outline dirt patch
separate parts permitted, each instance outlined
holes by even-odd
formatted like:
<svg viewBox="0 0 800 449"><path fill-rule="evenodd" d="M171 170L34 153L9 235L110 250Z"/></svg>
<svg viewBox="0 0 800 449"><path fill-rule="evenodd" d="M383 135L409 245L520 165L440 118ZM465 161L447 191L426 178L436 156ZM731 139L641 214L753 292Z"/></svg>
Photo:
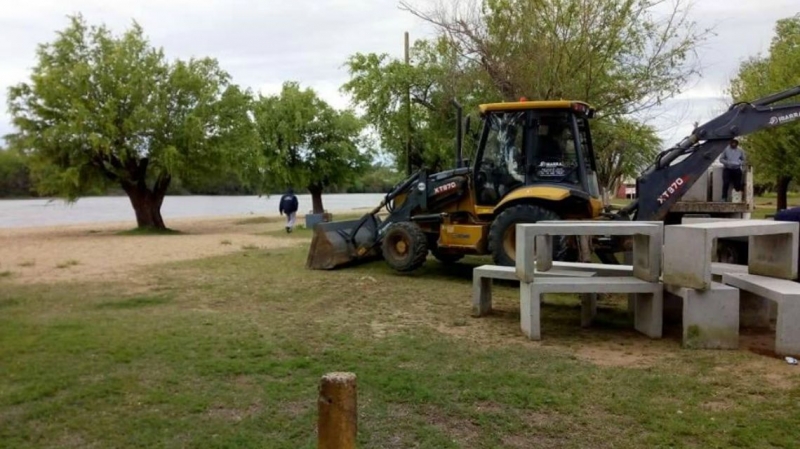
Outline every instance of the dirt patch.
<svg viewBox="0 0 800 449"><path fill-rule="evenodd" d="M714 400L705 402L701 404L701 408L711 411L718 412L727 412L735 410L739 406L732 401L724 399Z"/></svg>
<svg viewBox="0 0 800 449"><path fill-rule="evenodd" d="M629 340L625 346L597 343L590 346L584 346L577 349L575 354L578 358L600 366L613 367L629 367L644 368L656 365L664 356L668 354L668 351L660 351L649 346L645 343L639 343L634 340Z"/></svg>
<svg viewBox="0 0 800 449"><path fill-rule="evenodd" d="M258 404L252 404L245 409L231 408L220 406L214 407L206 411L206 416L215 419L219 419L236 422L256 415L262 410L262 406Z"/></svg>
<svg viewBox="0 0 800 449"><path fill-rule="evenodd" d="M0 229L0 271L9 271L13 274L1 282L28 283L43 283L96 280L101 278L105 281L126 278L132 271L148 265L209 257L247 249L270 249L288 247L304 243L303 241L256 234L281 229L282 223L259 223L242 225L240 218L175 220L169 225L182 233L174 235L119 235L119 232L130 228L130 223L84 225L54 228Z"/></svg>
<svg viewBox="0 0 800 449"><path fill-rule="evenodd" d="M468 419L445 414L433 408L425 408L422 409L422 414L425 418L426 422L436 428L441 432L449 437L451 440L459 443L465 447L476 447L476 441L480 438L481 432L480 426Z"/></svg>

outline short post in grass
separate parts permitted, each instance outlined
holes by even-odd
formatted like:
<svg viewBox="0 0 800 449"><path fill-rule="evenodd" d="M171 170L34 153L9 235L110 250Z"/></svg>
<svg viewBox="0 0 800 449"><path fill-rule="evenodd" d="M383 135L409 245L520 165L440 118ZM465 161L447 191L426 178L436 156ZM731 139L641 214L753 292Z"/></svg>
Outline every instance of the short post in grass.
<svg viewBox="0 0 800 449"><path fill-rule="evenodd" d="M357 400L356 377L355 373L339 372L324 374L320 382L318 404L318 449L356 449L357 422Z"/></svg>

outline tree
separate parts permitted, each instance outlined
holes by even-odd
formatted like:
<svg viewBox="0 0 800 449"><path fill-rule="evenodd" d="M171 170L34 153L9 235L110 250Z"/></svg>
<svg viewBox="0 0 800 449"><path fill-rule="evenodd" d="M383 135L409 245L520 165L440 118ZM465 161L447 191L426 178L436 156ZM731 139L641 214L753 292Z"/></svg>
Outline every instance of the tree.
<svg viewBox="0 0 800 449"><path fill-rule="evenodd" d="M72 201L89 192L102 191L112 185L119 185L127 194L135 212L138 227L165 228L161 213L163 198L174 176L185 180L210 176L233 168L238 173L252 175L258 164L257 133L247 114L252 98L249 93L230 83L230 78L212 58L167 61L162 50L150 47L141 27L136 23L120 37L115 36L104 26L88 26L81 16L72 16L68 27L52 42L38 46L38 61L28 82L9 89L9 108L18 132L8 137L12 144L30 155L32 176L40 194L60 196Z"/></svg>
<svg viewBox="0 0 800 449"><path fill-rule="evenodd" d="M361 135L364 125L350 110L337 111L318 97L312 89L301 90L297 82L285 82L279 95L260 96L254 108L256 120L261 138L261 147L266 163L264 172L268 174L264 181L264 187L304 186L311 194L313 213L323 213L322 193L327 186L349 182L369 167L369 151L361 152L359 146L366 142Z"/></svg>
<svg viewBox="0 0 800 449"><path fill-rule="evenodd" d="M355 105L364 110L364 120L369 123L379 136L382 148L393 157L398 167L409 167L413 170L423 166L435 171L450 167L454 162L454 150L456 123L456 113L449 101L453 98L458 98L469 113L471 107L477 106L475 95L476 86L472 84L469 74L463 73L457 65L456 54L448 51L443 41L434 42L419 40L410 49L410 64L391 58L386 54L356 54L348 58L347 65L351 79L342 86L342 91L350 96ZM406 142L410 135L411 144L410 154L406 154Z"/></svg>
<svg viewBox="0 0 800 449"><path fill-rule="evenodd" d="M800 84L800 13L792 17L779 20L775 26L775 32L767 56L757 55L741 63L737 76L731 81L729 91L734 102L753 100ZM745 137L742 146L748 154L748 158L757 173L774 179L778 196L776 209L781 210L787 208L787 193L789 185L800 169L800 123L790 124L757 132Z"/></svg>
<svg viewBox="0 0 800 449"><path fill-rule="evenodd" d="M610 193L615 191L621 180L626 177L635 177L653 162L658 153L662 143L655 130L651 127L625 117L613 116L597 122L592 129L592 138L597 158L598 182L603 189L607 201Z"/></svg>
<svg viewBox="0 0 800 449"><path fill-rule="evenodd" d="M0 197L22 197L31 195L31 188L29 174L24 156L17 151L0 148Z"/></svg>
<svg viewBox="0 0 800 449"><path fill-rule="evenodd" d="M701 30L690 20L683 0L606 0L443 0L430 10L423 10L403 1L402 8L434 26L437 36L429 41L419 41L412 47L410 67L385 55L356 55L348 61L351 79L343 88L365 112L365 119L377 129L383 144L392 148L395 155L402 155L401 145L408 116L403 107L403 99L406 89L432 107L411 109L415 143L414 154L424 151L415 163L452 162L454 114L448 103L452 97L458 98L470 113L478 103L519 100L520 96L538 100L575 99L590 102L597 110L596 126L606 142L621 142L633 137L638 142L610 147L596 145L601 172L611 174L631 171L626 161L642 159L639 152L647 144L658 144L653 128L636 122L638 117L681 91L687 81L700 71L692 56L695 48L709 32ZM608 188L619 179L613 175L606 178L603 186ZM645 155L653 155L659 147L646 149ZM440 136L439 141L422 131Z"/></svg>

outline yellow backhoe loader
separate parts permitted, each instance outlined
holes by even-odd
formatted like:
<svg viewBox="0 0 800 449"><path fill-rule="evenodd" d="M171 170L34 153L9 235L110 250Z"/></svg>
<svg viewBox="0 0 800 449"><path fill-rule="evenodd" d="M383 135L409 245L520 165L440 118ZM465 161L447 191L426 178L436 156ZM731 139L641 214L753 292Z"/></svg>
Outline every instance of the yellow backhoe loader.
<svg viewBox="0 0 800 449"><path fill-rule="evenodd" d="M431 253L442 262L454 262L467 255L492 255L495 264L509 266L515 263L515 224L564 219L598 219L679 222L680 216L670 210L724 150L732 138L800 119L800 104L775 104L800 93L797 87L751 102L733 104L726 112L693 130L692 134L673 147L661 152L654 163L637 178L637 199L623 209L614 212L604 209L598 184L590 126L595 111L589 104L579 101L522 101L485 104L479 107L482 124L475 159L470 163L462 158L461 106L454 101L458 115L455 169L432 174L421 169L395 187L376 208L358 220L316 224L307 262L309 269L330 269L369 259L382 258L398 272L410 272L420 267ZM621 251L623 242L598 239L592 248L603 263L618 263L613 253ZM563 239L554 249L557 260L576 260L576 250ZM377 215L386 208L389 216L382 221Z"/></svg>

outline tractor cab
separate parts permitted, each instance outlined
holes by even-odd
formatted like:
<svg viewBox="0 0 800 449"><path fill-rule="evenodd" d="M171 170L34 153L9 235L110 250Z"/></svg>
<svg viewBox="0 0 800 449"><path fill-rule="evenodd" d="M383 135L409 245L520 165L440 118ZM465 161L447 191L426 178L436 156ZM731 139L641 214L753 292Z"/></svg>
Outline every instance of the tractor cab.
<svg viewBox="0 0 800 449"><path fill-rule="evenodd" d="M476 207L496 209L505 204L517 200L536 198L549 202L561 202L565 200L573 204L566 209L583 209L574 213L581 216L594 215L600 211L587 213L587 203L593 203L589 209L596 209L600 203L595 161L588 121L595 114L590 106L582 102L564 101L523 101L480 105L480 110L483 126L472 169L474 181ZM558 210L563 212L565 206L561 205Z"/></svg>

